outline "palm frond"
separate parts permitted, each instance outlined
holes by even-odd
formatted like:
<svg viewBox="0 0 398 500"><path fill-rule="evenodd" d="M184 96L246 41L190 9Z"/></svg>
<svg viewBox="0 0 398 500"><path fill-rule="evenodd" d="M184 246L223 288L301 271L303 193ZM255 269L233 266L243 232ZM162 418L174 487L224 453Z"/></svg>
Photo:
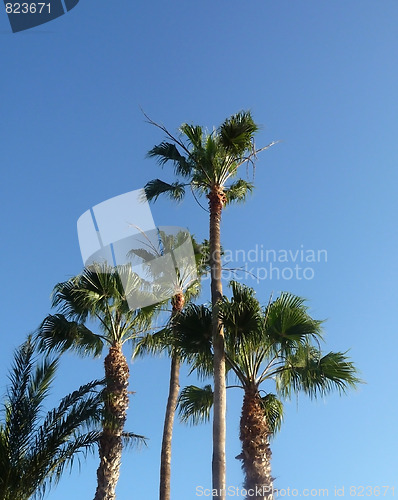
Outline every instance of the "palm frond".
<svg viewBox="0 0 398 500"><path fill-rule="evenodd" d="M192 174L192 166L183 155L181 155L177 148L175 144L170 143L166 142L163 142L158 145L154 146L147 154L148 158L155 157L160 165L163 166L168 162L172 162L174 166L174 171L176 176L187 178Z"/></svg>
<svg viewBox="0 0 398 500"><path fill-rule="evenodd" d="M133 355L132 356L133 359L143 357L149 355L157 355L161 353L166 350L170 352L172 345L172 332L171 328L164 328L152 334L149 333L144 335L137 339L134 343Z"/></svg>
<svg viewBox="0 0 398 500"><path fill-rule="evenodd" d="M203 144L202 145L203 137L203 131L202 127L198 126L190 125L185 123L180 126L180 130L187 138L189 142L194 149L194 150L198 150L202 148Z"/></svg>
<svg viewBox="0 0 398 500"><path fill-rule="evenodd" d="M323 396L335 390L341 393L345 393L350 387L355 388L358 384L362 382L357 376L357 371L352 361L343 352L330 352L322 357L320 351L316 348L312 346L305 346L300 348L294 353L287 357L285 366L281 369L277 375L277 388L280 394L286 397L290 397L293 392L302 391L306 393L312 398L319 396Z"/></svg>
<svg viewBox="0 0 398 500"><path fill-rule="evenodd" d="M109 298L123 294L123 288L115 268L103 263L94 263L84 269L82 273L64 282L57 284L54 288L52 296L53 297L52 306L57 308L67 319L77 321L81 323L85 322L90 315L94 316L100 309L103 313L106 309Z"/></svg>
<svg viewBox="0 0 398 500"><path fill-rule="evenodd" d="M34 355L34 346L30 335L27 340L15 353L13 366L9 375L10 384L7 390L7 396L5 406L5 425L10 453L10 460L15 463L26 454L30 447L36 421L39 417L43 401L48 394L49 388L54 378L56 369L58 364L57 360L44 359L42 364L35 364Z"/></svg>
<svg viewBox="0 0 398 500"><path fill-rule="evenodd" d="M283 403L278 399L276 395L270 393L265 396L261 397L261 401L268 426L270 432L273 436L279 431L283 422Z"/></svg>
<svg viewBox="0 0 398 500"><path fill-rule="evenodd" d="M144 248L133 248L127 253L127 257L132 258L136 257L140 259L147 264L162 255L161 253L155 253L155 250L152 252Z"/></svg>
<svg viewBox="0 0 398 500"><path fill-rule="evenodd" d="M81 387L76 391L62 399L58 408L50 411L43 417L43 402L47 395L57 367L57 361L44 357L40 362L34 359L33 343L30 337L16 352L10 375L10 381L4 406L4 421L0 422L0 494L0 498L26 500L34 496L42 498L47 488L58 482L66 466L72 466L75 457L93 447L101 434L99 430L102 411L101 381L95 381Z"/></svg>
<svg viewBox="0 0 398 500"><path fill-rule="evenodd" d="M81 274L55 287L53 295L53 306L58 308L59 314L49 316L39 328L39 336L46 340L41 345L51 348L72 349L81 354L99 355L104 342L110 344L117 342L123 343L135 336L144 329L149 327L151 320L158 310L159 297L151 287L133 271L130 263L114 267L101 263L94 263L84 269ZM90 331L84 324L89 319L97 322L102 335ZM149 303L154 305L138 308L139 305L144 305Z"/></svg>
<svg viewBox="0 0 398 500"><path fill-rule="evenodd" d="M90 330L83 324L73 321L68 321L62 314L48 315L36 331L36 338L38 342L38 347L41 352L49 352L53 351L64 352L68 350L72 350L83 356L99 356L102 352L104 344L101 338Z"/></svg>
<svg viewBox="0 0 398 500"><path fill-rule="evenodd" d="M122 434L122 440L123 448L128 449L136 448L140 448L143 446L147 446L147 444L148 438L142 435L140 435L130 432L124 431Z"/></svg>
<svg viewBox="0 0 398 500"><path fill-rule="evenodd" d="M213 391L210 385L207 385L202 388L192 385L184 388L181 392L178 401L178 409L180 420L185 423L189 423L192 425L196 425L200 423L209 421L210 417L210 413L213 403Z"/></svg>
<svg viewBox="0 0 398 500"><path fill-rule="evenodd" d="M146 196L149 201L154 200L156 201L159 196L165 193L170 199L178 202L182 200L185 194L185 184L177 182L170 184L160 180L161 179L155 179L148 182L144 187Z"/></svg>
<svg viewBox="0 0 398 500"><path fill-rule="evenodd" d="M198 287L197 272L197 265L191 244L193 237L185 230L181 230L175 231L175 228L168 227L166 228L158 228L154 231L148 232L143 235L143 241L136 243L136 248L132 248L127 255L135 260L134 261L144 265L147 273L151 276L156 286L160 296L169 297L174 295L179 292L185 293L190 289L191 296ZM169 266L165 265L165 259L169 259L174 257L174 263Z"/></svg>
<svg viewBox="0 0 398 500"><path fill-rule="evenodd" d="M241 111L226 119L219 128L219 134L221 142L226 151L236 156L241 156L248 150L252 149L253 136L259 129L258 125L256 125L249 111Z"/></svg>
<svg viewBox="0 0 398 500"><path fill-rule="evenodd" d="M265 328L268 337L281 352L289 352L290 349L296 347L300 344L306 344L309 338L322 339L322 321L314 320L307 312L308 309L303 298L285 292L267 307L265 313Z"/></svg>
<svg viewBox="0 0 398 500"><path fill-rule="evenodd" d="M173 336L175 340L175 347L180 357L191 365L191 371L196 370L199 376L206 376L212 372L213 361L212 346L212 319L211 310L204 305L200 306L194 304L190 304L173 320Z"/></svg>
<svg viewBox="0 0 398 500"><path fill-rule="evenodd" d="M232 184L224 191L226 198L228 204L235 202L239 203L240 202L244 202L249 194L251 194L254 188L254 184L243 179L238 179Z"/></svg>
<svg viewBox="0 0 398 500"><path fill-rule="evenodd" d="M253 289L232 280L229 284L232 290L232 296L230 300L224 298L223 302L220 306L220 312L223 323L227 333L226 340L230 354L240 348L243 341L251 338L253 341L255 337L257 340L261 331L262 323L262 311Z"/></svg>

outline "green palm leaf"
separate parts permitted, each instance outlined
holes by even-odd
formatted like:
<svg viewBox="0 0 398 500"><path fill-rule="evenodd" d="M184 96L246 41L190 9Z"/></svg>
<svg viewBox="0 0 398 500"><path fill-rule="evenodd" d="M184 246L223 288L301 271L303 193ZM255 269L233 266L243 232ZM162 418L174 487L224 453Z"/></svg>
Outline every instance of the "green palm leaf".
<svg viewBox="0 0 398 500"><path fill-rule="evenodd" d="M173 344L173 337L171 328L164 328L152 334L147 334L142 336L135 342L134 347L132 359L149 355L156 355L161 353L165 350L171 352Z"/></svg>
<svg viewBox="0 0 398 500"><path fill-rule="evenodd" d="M362 381L357 377L357 371L352 361L343 352L330 352L322 357L320 351L312 346L307 345L299 349L294 353L287 357L285 366L279 372L276 379L278 392L286 397L290 397L293 392L303 391L311 397L322 396L336 390L340 393L345 393L349 387L354 388Z"/></svg>
<svg viewBox="0 0 398 500"><path fill-rule="evenodd" d="M270 393L265 396L261 398L261 401L269 430L272 435L274 435L280 430L283 420L283 403L273 394Z"/></svg>
<svg viewBox="0 0 398 500"><path fill-rule="evenodd" d="M205 377L212 373L213 354L212 349L212 317L211 310L204 305L200 306L193 304L189 304L185 309L173 322L174 347L181 358L191 364L191 371L196 370L199 376Z"/></svg>
<svg viewBox="0 0 398 500"><path fill-rule="evenodd" d="M194 150L199 150L202 148L203 134L203 129L199 126L194 126L185 123L181 125L180 130L187 138L190 144Z"/></svg>
<svg viewBox="0 0 398 500"><path fill-rule="evenodd" d="M235 202L237 203L246 201L248 195L251 194L254 188L254 184L243 179L239 179L232 184L224 191L227 200L227 204Z"/></svg>
<svg viewBox="0 0 398 500"><path fill-rule="evenodd" d="M37 333L38 346L40 350L50 352L55 350L60 352L64 352L68 350L72 350L83 356L99 356L102 352L104 344L101 338L90 330L83 324L73 321L69 321L61 314L49 315L42 323L39 327Z"/></svg>
<svg viewBox="0 0 398 500"><path fill-rule="evenodd" d="M315 320L308 315L308 309L303 298L287 293L282 293L281 296L268 306L265 311L267 336L274 342L276 348L280 349L284 352L289 352L290 349L299 345L307 343L309 337L316 339L322 339L322 321Z"/></svg>
<svg viewBox="0 0 398 500"><path fill-rule="evenodd" d="M183 177L189 177L192 172L192 166L183 155L180 154L175 144L169 143L167 142L163 142L158 145L154 146L147 154L148 157L155 157L160 165L162 166L169 162L173 162L175 175Z"/></svg>
<svg viewBox="0 0 398 500"><path fill-rule="evenodd" d="M194 425L204 422L209 421L210 417L210 413L213 403L213 392L211 386L207 385L202 388L192 385L186 387L182 390L178 400L178 409L181 422L193 424Z"/></svg>
<svg viewBox="0 0 398 500"><path fill-rule="evenodd" d="M226 119L220 127L219 131L220 141L226 151L237 156L242 156L247 151L251 149L253 145L252 142L254 134L260 129L255 123L249 111L242 111Z"/></svg>
<svg viewBox="0 0 398 500"><path fill-rule="evenodd" d="M251 340L255 339L255 334L260 332L263 320L261 307L255 296L255 290L232 280L229 284L232 290L232 296L230 301L225 296L223 302L220 307L220 312L223 323L228 333L226 340L232 351L235 347L238 348L244 339Z"/></svg>
<svg viewBox="0 0 398 500"><path fill-rule="evenodd" d="M74 459L94 446L98 441L100 434L100 423L102 411L102 382L94 381L81 387L76 391L62 399L58 407L43 415L44 410L43 405L54 378L58 362L45 357L40 363L35 360L33 343L30 337L16 352L13 366L10 373L10 382L3 407L4 418L0 423L0 497L4 500L27 500L33 496L42 498L47 489L58 482L65 468L72 467Z"/></svg>
<svg viewBox="0 0 398 500"><path fill-rule="evenodd" d="M164 182L159 179L155 179L148 182L145 186L145 195L149 201L154 200L156 201L161 194L165 194L171 199L178 202L182 200L185 194L185 184L178 182L172 183L172 184Z"/></svg>

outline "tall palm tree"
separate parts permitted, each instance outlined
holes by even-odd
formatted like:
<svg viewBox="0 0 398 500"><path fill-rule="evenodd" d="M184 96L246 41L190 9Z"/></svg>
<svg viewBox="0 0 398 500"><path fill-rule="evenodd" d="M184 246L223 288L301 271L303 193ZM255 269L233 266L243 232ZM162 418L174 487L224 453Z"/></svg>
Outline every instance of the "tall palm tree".
<svg viewBox="0 0 398 500"><path fill-rule="evenodd" d="M138 437L133 434L124 432L124 428L129 401L128 393L129 369L122 347L126 342L135 339L150 327L152 310L130 310L129 304L134 298L144 293L141 280L132 270L130 264L113 268L103 264L94 264L84 269L81 274L55 286L53 293L53 307L58 307L59 314L49 315L43 322L38 331L39 344L42 350L50 351L54 349L62 351L70 349L82 355L100 355L105 345L109 350L104 360L105 376L105 412L99 444L100 463L97 472L97 487L94 500L112 500L116 498L115 491L120 472L123 438ZM85 325L92 320L97 322L101 333L95 333Z"/></svg>
<svg viewBox="0 0 398 500"><path fill-rule="evenodd" d="M0 423L0 500L27 500L33 497L42 498L48 488L59 481L66 466L73 464L74 459L95 446L100 436L100 425L102 410L101 382L94 381L82 386L77 390L64 397L56 408L44 413L44 404L55 376L59 360L51 360L47 357L41 360L35 358L33 343L30 338L19 347L14 356L14 361L9 377L10 383L8 387Z"/></svg>
<svg viewBox="0 0 398 500"><path fill-rule="evenodd" d="M252 191L253 184L240 178L235 181L240 166L253 163L258 153L270 147L274 142L263 148L255 150L254 137L259 128L248 111L244 111L231 116L222 123L219 128L208 134L202 127L183 123L180 128L181 137L175 137L163 126L156 123L149 119L149 122L158 127L166 134L167 140L155 146L149 151L148 156L156 158L161 166L171 162L174 167L174 172L179 180L173 183L169 183L156 179L148 182L145 187L146 197L150 200L156 200L162 193L179 202L184 196L186 187L190 188L195 198L202 195L207 196L209 208L209 235L211 278L211 297L213 308L214 384L213 453L212 465L213 489L218 492L217 497L225 499L225 445L226 411L224 338L223 328L219 315L219 304L222 298L220 243L220 227L222 211L225 205L232 202L244 201L248 193Z"/></svg>
<svg viewBox="0 0 398 500"><path fill-rule="evenodd" d="M180 388L179 377L181 360L178 348L173 344L173 325L187 302L198 296L200 289L200 275L206 272L206 265L208 258L208 249L207 240L200 246L187 232L180 230L176 233L172 231L173 228L158 229L159 245L152 243L149 237L146 246L144 240L141 248L131 250L128 255L132 257L137 257L146 264L154 282L159 283L161 288L172 287L171 308L171 315L167 326L154 334L149 334L141 338L135 348L134 356L140 356L150 353L155 353L168 350L171 360L169 388L164 424L161 451L159 500L170 500L171 490L171 466L172 440L175 412ZM150 264L156 263L156 259L166 254L171 255L183 245L188 238L192 241L195 259L185 258L179 258L178 267L169 269Z"/></svg>
<svg viewBox="0 0 398 500"><path fill-rule="evenodd" d="M244 393L240 425L241 454L237 458L241 460L245 478L244 486L249 492L247 498L273 498L273 481L271 473L271 453L269 438L281 425L283 410L281 399L303 390L312 398L336 390L343 392L359 383L354 365L343 352L330 352L323 356L318 343L322 340L321 322L310 317L303 299L285 292L265 307L261 307L252 289L232 281L232 300L224 299L220 309L225 330L225 345L227 368L236 376L237 386L242 388ZM211 349L209 340L210 322L203 322L204 314L199 315L192 308L180 317L178 332L185 349L191 350L193 358L192 337L200 338L195 347L201 352L202 359L195 362L199 366L203 363L203 355L208 359ZM213 401L211 386L206 386L203 390L193 385L181 391L180 407L184 421L192 418L195 423L208 417ZM260 386L265 383L275 384L276 395L270 392L262 396ZM201 320L201 331L192 332L192 327ZM209 363L207 359L205 366L207 371ZM190 338L185 330L190 329Z"/></svg>

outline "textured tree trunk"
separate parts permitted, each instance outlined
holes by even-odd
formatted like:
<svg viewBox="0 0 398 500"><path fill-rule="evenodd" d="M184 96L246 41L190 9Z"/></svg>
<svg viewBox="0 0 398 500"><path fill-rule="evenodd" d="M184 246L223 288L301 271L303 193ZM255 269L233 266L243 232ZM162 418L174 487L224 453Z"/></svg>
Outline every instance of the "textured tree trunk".
<svg viewBox="0 0 398 500"><path fill-rule="evenodd" d="M175 411L180 387L179 380L180 361L177 354L173 351L171 363L169 391L164 425L161 454L160 479L159 500L170 500L171 484L171 461L172 439ZM183 310L185 300L184 296L181 291L172 298L172 316L174 317Z"/></svg>
<svg viewBox="0 0 398 500"><path fill-rule="evenodd" d="M222 297L220 232L220 226L222 210L225 203L225 195L222 188L215 186L208 195L210 214L210 235L209 240L210 254L211 276L212 322L212 331L214 355L214 388L213 447L212 470L212 480L213 496L225 500L226 486L226 470L225 449L226 427L226 395L225 372L224 334L219 315L219 303Z"/></svg>
<svg viewBox="0 0 398 500"><path fill-rule="evenodd" d="M179 382L179 373L180 361L178 355L173 354L171 364L169 393L166 410L163 434L161 454L160 481L160 485L159 500L170 500L171 461L172 439L173 428L175 412L180 387Z"/></svg>
<svg viewBox="0 0 398 500"><path fill-rule="evenodd" d="M121 344L117 344L110 347L109 352L104 361L106 382L105 401L105 417L102 434L100 439L99 446L100 465L97 470L97 488L94 500L115 500L116 496L115 491L120 472L122 449L122 436L129 402L127 389L129 376L129 370L127 362L122 350Z"/></svg>
<svg viewBox="0 0 398 500"><path fill-rule="evenodd" d="M237 458L242 460L242 467L245 477L244 488L248 490L247 500L258 499L273 499L273 479L271 475L271 452L269 442L269 437L270 433L258 391L256 388L245 389L245 392L240 423L240 438L242 445L242 453Z"/></svg>

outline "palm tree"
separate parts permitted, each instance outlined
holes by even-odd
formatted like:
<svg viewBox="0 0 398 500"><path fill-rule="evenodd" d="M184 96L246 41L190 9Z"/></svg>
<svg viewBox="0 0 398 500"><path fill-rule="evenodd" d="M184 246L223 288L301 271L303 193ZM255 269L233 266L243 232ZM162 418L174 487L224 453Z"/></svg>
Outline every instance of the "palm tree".
<svg viewBox="0 0 398 500"><path fill-rule="evenodd" d="M161 129L167 135L167 140L155 146L149 151L148 156L157 158L160 165L173 164L175 174L179 180L171 184L157 179L149 181L145 187L147 200L156 200L162 193L179 202L184 196L186 187L190 188L195 198L202 195L207 196L209 208L209 236L211 279L211 297L213 309L213 325L212 330L214 350L214 401L213 436L213 457L212 462L213 490L217 490L219 498L225 499L225 444L226 410L224 339L223 329L219 313L219 304L222 298L220 243L220 227L222 211L225 205L232 202L244 201L248 193L252 191L253 184L242 179L232 180L237 175L239 167L245 164L253 164L257 154L275 143L256 150L254 143L254 135L259 129L249 112L244 111L227 118L218 129L210 133L205 132L201 126L182 124L180 128L181 138L174 137L165 127L148 119L150 123Z"/></svg>
<svg viewBox="0 0 398 500"><path fill-rule="evenodd" d="M48 351L55 349L62 352L69 349L77 352L82 355L100 356L104 346L108 347L108 353L104 359L105 377L105 412L99 444L100 464L97 471L97 489L93 500L114 500L116 484L119 479L123 439L138 437L124 431L129 399L128 394L129 368L122 347L126 342L135 339L143 332L147 331L150 326L152 309L130 310L128 303L143 294L142 281L132 270L130 264L113 268L103 264L93 264L77 276L56 285L53 292L53 307L58 307L59 314L49 315L43 322L38 331L39 348ZM90 319L98 322L101 333L95 333L85 325Z"/></svg>
<svg viewBox="0 0 398 500"><path fill-rule="evenodd" d="M59 481L66 466L72 466L74 460L80 454L84 454L96 445L100 435L100 425L102 410L101 382L94 381L82 386L62 399L57 407L44 414L44 403L54 380L59 360L51 360L47 357L39 361L35 358L33 343L30 338L19 347L14 356L14 361L9 377L10 382L3 407L3 416L0 422L0 500L27 500L33 497L42 498L47 489Z"/></svg>
<svg viewBox="0 0 398 500"><path fill-rule="evenodd" d="M171 464L172 440L175 412L180 388L179 377L181 360L178 348L173 343L173 325L187 302L198 296L200 289L199 277L206 271L206 264L208 257L208 249L207 240L200 246L187 232L180 230L176 233L170 227L157 230L159 245L152 243L151 238L144 235L147 241L142 242L141 248L132 249L127 256L137 257L147 265L153 281L163 288L172 287L172 294L171 303L172 309L168 326L153 334L149 334L141 338L135 348L134 356L140 356L150 353L156 353L167 349L171 358L169 389L164 424L161 451L159 500L170 500L171 488ZM168 268L152 265L159 258L166 254L171 255L184 244L188 237L193 245L195 260L180 257L176 268Z"/></svg>
<svg viewBox="0 0 398 500"><path fill-rule="evenodd" d="M269 439L280 427L283 415L282 399L302 390L312 398L337 390L342 393L359 382L354 365L343 352L330 352L323 356L318 343L322 340L321 322L313 319L309 315L303 299L285 292L262 309L252 289L232 281L232 300L224 299L220 309L225 330L225 344L227 368L236 375L237 383L234 387L241 387L244 391L240 428L241 453L237 458L241 460L245 478L244 486L249 492L247 498L273 498L273 479L271 473L271 452ZM195 345L203 358L196 361L196 366L201 366L205 357L205 372L208 372L208 358L211 354L210 335L210 321L203 322L203 312L199 317L196 310L192 309L181 315L178 328L179 337L185 347L195 357L191 343L194 337L201 340ZM191 385L180 393L180 410L183 420L196 422L208 419L213 400L211 386L206 386L203 390ZM260 386L266 382L274 383L277 394L267 393L262 397ZM194 325L200 321L202 331L193 332ZM187 324L190 336L185 333Z"/></svg>

